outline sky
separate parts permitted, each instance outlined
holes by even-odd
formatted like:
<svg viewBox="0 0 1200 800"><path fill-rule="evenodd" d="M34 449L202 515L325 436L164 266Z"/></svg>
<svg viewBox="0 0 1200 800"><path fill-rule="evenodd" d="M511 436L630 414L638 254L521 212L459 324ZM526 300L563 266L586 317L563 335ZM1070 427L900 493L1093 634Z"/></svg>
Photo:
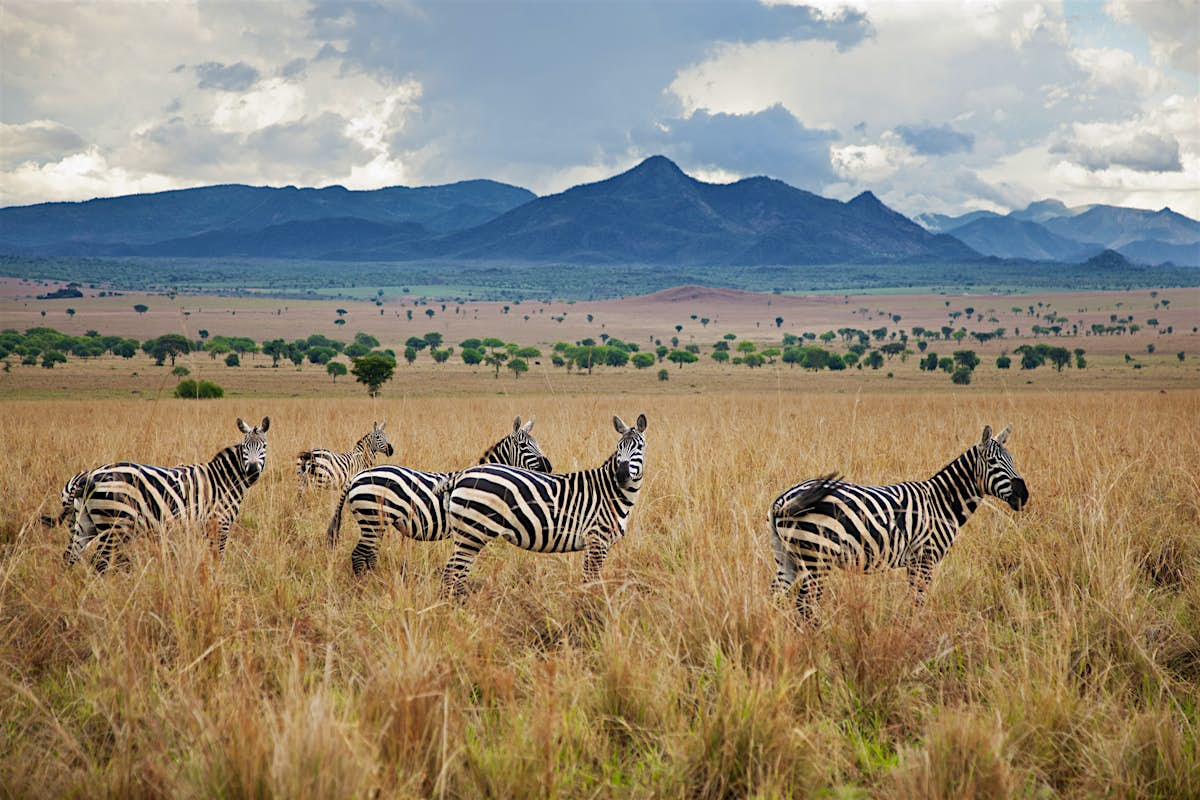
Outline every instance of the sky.
<svg viewBox="0 0 1200 800"><path fill-rule="evenodd" d="M904 214L1006 211L1051 196L1072 205L1103 203L1175 210L1200 219L1200 0L1065 2L941 2L725 0L478 2L87 2L0 0L0 206L83 199L221 183L372 188L490 178L548 194L623 171L651 154L664 154L697 178L719 183L762 174L843 200L867 189Z"/></svg>

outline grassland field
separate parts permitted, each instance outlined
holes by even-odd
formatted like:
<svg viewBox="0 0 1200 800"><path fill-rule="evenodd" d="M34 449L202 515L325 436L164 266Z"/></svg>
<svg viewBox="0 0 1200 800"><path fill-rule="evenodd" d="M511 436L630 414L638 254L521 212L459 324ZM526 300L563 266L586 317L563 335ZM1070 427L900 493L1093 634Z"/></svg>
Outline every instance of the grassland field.
<svg viewBox="0 0 1200 800"><path fill-rule="evenodd" d="M804 329L944 323L947 308L994 308L1007 327L1032 323L1009 306L1049 303L1073 319L1156 316L1175 333L1049 339L1053 345L1087 348L1088 369L997 370L987 359L966 388L895 358L880 370L811 373L778 365L753 370L701 361L658 381L653 370L606 369L589 376L541 366L522 377L421 359L372 398L346 377L333 384L318 366L272 368L262 355L232 369L200 353L179 361L228 389L222 401L167 400L176 379L147 358L74 360L53 369L14 366L0 381L0 792L3 796L342 797L1200 797L1200 371L1200 298L1194 290L1166 289L1167 310L1146 292L990 299L923 296L789 298L725 295L553 305L530 319L485 303L410 324L364 303L348 306L348 325L332 325L336 303L294 304L272 316L278 300L149 296L36 302L12 288L0 302L3 325L148 336L206 327L215 335L382 334L385 346L431 330L541 344L607 333L633 341L670 337L707 344L729 331L764 343ZM537 415L534 432L558 471L595 466L616 444L610 417L648 414L647 477L626 538L615 546L600 583L584 584L581 555L543 556L496 543L485 550L472 576L479 589L461 603L443 602L437 588L451 546L385 537L377 570L355 580L348 559L357 535L349 516L332 551L324 541L334 495L295 492L294 454L309 446L349 447L376 419L387 420L397 463L437 470L466 466L522 416ZM914 610L903 574L836 575L811 628L766 594L773 569L764 518L772 497L799 480L834 469L863 484L927 477L977 440L984 424L1014 426L1009 446L1033 496L1023 513L986 500L936 573L927 606ZM102 576L61 565L68 532L38 525L74 471L121 458L163 464L201 461L239 438L233 420L272 416L267 474L250 492L223 558L216 559L198 531L178 530L128 543L129 564ZM969 346L991 357L1023 339Z"/></svg>

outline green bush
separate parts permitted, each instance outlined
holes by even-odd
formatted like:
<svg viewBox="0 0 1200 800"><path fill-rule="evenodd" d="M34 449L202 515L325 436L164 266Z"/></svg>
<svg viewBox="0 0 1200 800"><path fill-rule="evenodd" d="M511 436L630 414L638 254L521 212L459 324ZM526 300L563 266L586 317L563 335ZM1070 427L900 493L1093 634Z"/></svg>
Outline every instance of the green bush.
<svg viewBox="0 0 1200 800"><path fill-rule="evenodd" d="M198 382L191 379L187 379L180 382L177 386L174 393L177 398L196 399L207 399L223 397L224 393L222 387L209 381L202 380Z"/></svg>

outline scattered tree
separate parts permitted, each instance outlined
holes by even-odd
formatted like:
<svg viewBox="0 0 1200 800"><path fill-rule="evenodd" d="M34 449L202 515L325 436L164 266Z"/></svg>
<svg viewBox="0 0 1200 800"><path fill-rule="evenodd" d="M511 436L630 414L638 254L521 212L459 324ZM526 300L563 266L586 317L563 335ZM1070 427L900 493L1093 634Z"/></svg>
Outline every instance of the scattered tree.
<svg viewBox="0 0 1200 800"><path fill-rule="evenodd" d="M365 356L353 360L353 366L350 370L358 382L364 384L368 389L369 395L373 397L378 395L383 384L392 379L395 367L395 360L382 353L371 353Z"/></svg>

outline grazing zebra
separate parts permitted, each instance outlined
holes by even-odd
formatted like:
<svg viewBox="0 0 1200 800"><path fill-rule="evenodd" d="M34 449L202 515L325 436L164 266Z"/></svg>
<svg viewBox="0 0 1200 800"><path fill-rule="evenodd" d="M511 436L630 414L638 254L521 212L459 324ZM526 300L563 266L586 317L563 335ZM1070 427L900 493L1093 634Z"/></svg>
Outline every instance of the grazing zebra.
<svg viewBox="0 0 1200 800"><path fill-rule="evenodd" d="M74 500L75 519L71 540L64 555L67 565L74 564L93 540L97 542L93 564L98 571L104 571L116 546L138 532L154 529L159 531L172 521L203 526L211 536L216 531L218 552L223 551L229 530L236 519L244 492L258 480L265 466L267 451L266 433L271 422L265 416L260 427L252 428L239 418L236 423L243 436L242 441L221 450L207 463L168 468L124 462L106 466L88 472Z"/></svg>
<svg viewBox="0 0 1200 800"><path fill-rule="evenodd" d="M621 437L614 453L599 467L589 470L557 475L540 474L511 467L489 465L467 469L439 488L439 493L449 493L448 512L455 548L443 572L443 591L452 594L461 593L471 565L485 544L498 537L527 550L561 553L585 550L584 573L586 581L597 580L610 547L626 533L627 521L642 483L647 419L640 414L633 429L615 415L612 423Z"/></svg>
<svg viewBox="0 0 1200 800"><path fill-rule="evenodd" d="M57 516L41 515L41 524L47 527L53 527L62 523L73 514L74 506L74 500L81 490L90 471L86 470L77 473L65 484L60 494L61 510Z"/></svg>
<svg viewBox="0 0 1200 800"><path fill-rule="evenodd" d="M392 465L382 465L357 473L346 486L327 530L327 539L332 548L339 536L343 506L348 504L361 532L360 538L352 553L352 567L356 576L376 566L380 537L393 525L403 534L420 541L444 540L450 536L443 505L434 494L434 489L452 477L453 473L423 471ZM514 421L513 431L487 450L479 460L479 464L495 463L515 466L548 473L552 466L529 431L535 422L532 418L524 425L518 416Z"/></svg>
<svg viewBox="0 0 1200 800"><path fill-rule="evenodd" d="M344 489L355 474L372 466L377 452L392 457L394 450L383 431L387 424L380 425L373 421L373 429L363 436L348 453L338 453L323 449L305 450L297 455L297 470L299 486L302 493L310 484L322 488L335 487Z"/></svg>
<svg viewBox="0 0 1200 800"><path fill-rule="evenodd" d="M857 568L867 572L905 567L918 604L922 603L935 566L945 556L959 530L987 494L1003 500L1018 511L1029 501L1029 492L1004 445L1011 430L1007 427L993 439L990 425L983 430L982 440L927 480L880 486L863 486L842 482L830 475L793 486L775 499L770 508L771 539L777 571L771 587L774 593L786 592L800 578L795 604L802 617L809 618L822 590L824 576L832 567Z"/></svg>

